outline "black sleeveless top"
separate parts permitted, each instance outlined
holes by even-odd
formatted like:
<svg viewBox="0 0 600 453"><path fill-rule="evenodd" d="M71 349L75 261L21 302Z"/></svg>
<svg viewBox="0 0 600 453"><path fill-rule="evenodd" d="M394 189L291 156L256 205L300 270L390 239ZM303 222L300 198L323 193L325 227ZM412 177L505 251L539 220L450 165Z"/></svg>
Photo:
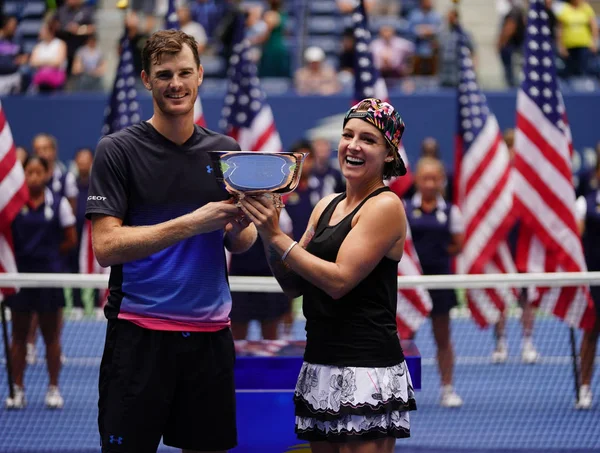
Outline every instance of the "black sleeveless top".
<svg viewBox="0 0 600 453"><path fill-rule="evenodd" d="M335 300L322 290L307 282L303 294L303 311L307 321L306 325L307 341L304 360L310 363L337 366L382 367L392 366L402 362L404 358L397 333L396 317L397 295L397 270L398 262L384 257L371 272L361 282L342 298ZM330 219L337 205L346 197L344 193L335 198L326 208L319 219L315 233L306 250L314 255L331 262L335 262L340 246L350 231L353 218L367 200L389 189L385 187L374 191L348 215L336 225L329 226Z"/></svg>

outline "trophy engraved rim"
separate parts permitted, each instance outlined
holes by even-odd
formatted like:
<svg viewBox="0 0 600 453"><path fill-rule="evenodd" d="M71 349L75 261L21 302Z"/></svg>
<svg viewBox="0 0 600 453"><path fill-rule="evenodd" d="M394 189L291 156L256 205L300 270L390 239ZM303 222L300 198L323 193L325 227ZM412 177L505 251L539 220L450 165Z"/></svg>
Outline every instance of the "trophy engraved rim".
<svg viewBox="0 0 600 453"><path fill-rule="evenodd" d="M283 194L291 192L297 187L300 177L303 163L307 153L278 152L280 153L245 151L208 151L211 158L211 166L218 180L229 193L251 195L270 193L275 194Z"/></svg>

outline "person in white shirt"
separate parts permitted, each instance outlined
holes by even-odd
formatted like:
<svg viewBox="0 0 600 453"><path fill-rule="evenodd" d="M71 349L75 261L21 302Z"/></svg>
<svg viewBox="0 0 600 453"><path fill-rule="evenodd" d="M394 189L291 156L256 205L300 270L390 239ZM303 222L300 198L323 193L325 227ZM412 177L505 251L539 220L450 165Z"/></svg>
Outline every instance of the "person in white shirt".
<svg viewBox="0 0 600 453"><path fill-rule="evenodd" d="M379 31L379 37L372 42L371 47L375 66L377 67L384 78L399 78L407 75L412 72L411 61L414 54L415 47L413 42L396 35L396 31L392 25L383 25Z"/></svg>
<svg viewBox="0 0 600 453"><path fill-rule="evenodd" d="M202 25L192 20L191 12L189 7L184 5L179 7L177 10L177 15L181 31L189 35L194 37L198 45L198 50L201 55L207 46L207 35Z"/></svg>
<svg viewBox="0 0 600 453"><path fill-rule="evenodd" d="M67 47L65 42L56 37L56 26L52 23L44 23L40 30L39 37L40 41L34 46L30 60L29 65L36 70L32 82L33 88L43 92L48 92L60 89L63 87L66 81L67 55Z"/></svg>

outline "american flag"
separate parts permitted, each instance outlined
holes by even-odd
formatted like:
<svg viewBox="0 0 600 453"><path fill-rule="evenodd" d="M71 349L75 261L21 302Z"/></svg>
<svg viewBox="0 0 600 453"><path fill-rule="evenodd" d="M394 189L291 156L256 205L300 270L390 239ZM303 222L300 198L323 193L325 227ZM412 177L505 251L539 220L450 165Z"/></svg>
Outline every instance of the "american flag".
<svg viewBox="0 0 600 453"><path fill-rule="evenodd" d="M12 241L11 226L13 220L29 198L29 193L25 181L24 173L21 163L17 160L16 150L11 131L3 109L0 102L0 272L8 273L17 272ZM14 294L15 288L0 288L0 301L7 295Z"/></svg>
<svg viewBox="0 0 600 453"><path fill-rule="evenodd" d="M168 0L168 5L167 12L165 18L165 29L179 29L180 26L177 15L176 0Z"/></svg>
<svg viewBox="0 0 600 453"><path fill-rule="evenodd" d="M515 141L514 204L522 219L521 233L517 249L517 267L523 272L553 272L558 271L575 272L587 270L575 216L575 193L573 188L571 163L572 141L564 104L557 82L553 48L547 14L542 0L530 0L526 33L524 75L517 97L517 115ZM591 328L595 317L588 287L563 287L559 288L539 288L532 299L535 304L545 311L551 312L572 326Z"/></svg>
<svg viewBox="0 0 600 453"><path fill-rule="evenodd" d="M388 101L388 92L386 84L373 62L373 57L371 51L371 33L368 26L368 19L364 5L364 0L360 0L352 14L352 22L354 27L355 45L355 52L354 67L355 71L354 90L355 103L366 98L377 98Z"/></svg>
<svg viewBox="0 0 600 453"><path fill-rule="evenodd" d="M371 51L371 33L368 26L368 20L363 0L357 4L352 14L355 40L355 58L354 103L358 102L363 99L373 97L388 101L388 94L386 83L373 63L373 57ZM398 290L397 319L398 328L402 338L408 338L412 336L426 319L433 306L428 291L421 288L414 289L402 289ZM404 255L398 266L398 275L422 275L422 270L413 244L409 226L407 224L407 237L405 241ZM412 185L413 179L404 147L400 145L399 152L408 170L406 175L389 181L389 187L401 198Z"/></svg>
<svg viewBox="0 0 600 453"><path fill-rule="evenodd" d="M165 29L180 29L180 26L177 15L176 0L169 0L167 12L165 18ZM206 127L206 123L201 103L200 94L198 93L194 106L194 123L202 127Z"/></svg>
<svg viewBox="0 0 600 453"><path fill-rule="evenodd" d="M516 269L505 238L514 222L512 203L511 165L509 151L502 137L497 120L487 105L486 97L478 87L472 59L465 35L461 33L459 53L460 77L457 96L458 124L455 154L456 203L463 213L465 224L465 240L463 250L457 261L457 272L473 274L516 272ZM482 327L497 323L507 306L515 301L515 293L507 289L472 289L467 291L468 304L474 320Z"/></svg>
<svg viewBox="0 0 600 453"><path fill-rule="evenodd" d="M130 42L125 32L120 42L122 51L112 92L105 113L104 124L102 128L102 135L107 135L118 131L141 121L140 107L137 98L137 90L135 86L136 75L134 71ZM91 240L92 229L90 220L86 220L83 227L79 255L80 273L108 273L110 268L102 268L98 263L93 252Z"/></svg>
<svg viewBox="0 0 600 453"><path fill-rule="evenodd" d="M426 320L432 308L432 301L429 292L425 289L418 286L412 289L405 288L398 290L397 303L397 315L396 320L399 333L402 339L407 339L412 338L419 328ZM398 267L398 275L405 276L409 276L422 275L422 270L416 250L413 244L411 230L407 223L407 232L405 243L403 256Z"/></svg>
<svg viewBox="0 0 600 453"><path fill-rule="evenodd" d="M355 52L354 67L355 71L354 88L354 103L361 101L362 99L374 97L386 101L389 99L386 83L373 63L373 57L371 51L371 33L368 26L368 18L364 6L364 0L360 0L352 14L352 22L354 27L355 45ZM389 183L389 187L401 198L413 184L413 177L409 167L406 152L401 144L399 151L401 156L407 167L407 174L400 178L393 178Z"/></svg>
<svg viewBox="0 0 600 453"><path fill-rule="evenodd" d="M121 48L122 50L119 63L117 68L117 72L109 102L105 110L104 123L102 130L102 135L107 135L137 123L141 120L140 108L137 98L137 91L135 86L136 76L134 69L130 42L125 32L121 40Z"/></svg>
<svg viewBox="0 0 600 453"><path fill-rule="evenodd" d="M200 94L198 93L196 100L194 104L194 123L199 126L206 127L206 123L205 118L203 113L202 102L201 104Z"/></svg>
<svg viewBox="0 0 600 453"><path fill-rule="evenodd" d="M243 18L240 14L236 19L236 26L233 50L229 63L228 76L228 87L220 122L221 129L238 142L242 150L249 151L280 152L283 148L270 106L266 101L266 96L261 87L257 74L257 68L255 64L249 57L250 42L244 38L244 25Z"/></svg>

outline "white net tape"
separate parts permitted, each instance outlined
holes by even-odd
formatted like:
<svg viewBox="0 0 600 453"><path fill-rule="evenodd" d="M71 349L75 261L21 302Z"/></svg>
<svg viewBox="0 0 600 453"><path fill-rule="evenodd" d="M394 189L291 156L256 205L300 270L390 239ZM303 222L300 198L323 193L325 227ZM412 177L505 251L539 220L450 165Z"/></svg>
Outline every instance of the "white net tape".
<svg viewBox="0 0 600 453"><path fill-rule="evenodd" d="M523 287L529 286L554 287L589 285L600 285L600 272L592 272L570 273L557 273L501 274L447 275L423 276L408 276L398 277L398 288L405 288L419 287L429 289L461 289ZM46 288L50 287L97 288L108 288L108 275L102 274L57 274L35 273L2 273L0 277L0 287L37 287ZM229 280L232 291L255 292L281 292L280 286L273 277L258 277L230 276Z"/></svg>

